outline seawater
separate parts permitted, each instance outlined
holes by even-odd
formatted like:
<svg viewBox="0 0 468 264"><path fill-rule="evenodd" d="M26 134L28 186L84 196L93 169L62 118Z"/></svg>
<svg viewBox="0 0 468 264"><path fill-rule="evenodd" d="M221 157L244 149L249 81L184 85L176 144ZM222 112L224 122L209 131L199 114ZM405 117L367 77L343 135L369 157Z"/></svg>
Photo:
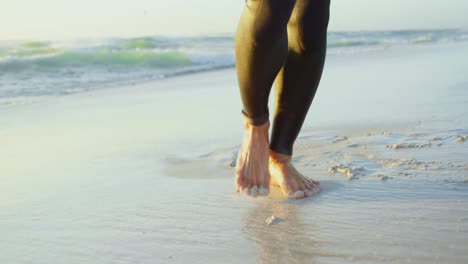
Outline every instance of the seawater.
<svg viewBox="0 0 468 264"><path fill-rule="evenodd" d="M22 104L37 100L45 96L59 96L108 87L132 84L144 81L159 79L182 74L235 66L234 49L234 35L230 35L188 37L184 36L148 36L132 38L116 38L82 39L69 41L47 40L0 41L0 107ZM468 31L459 29L438 30L371 31L345 32L328 32L328 54L334 56L340 56L351 53L365 52L403 45L422 45L432 43L459 42L468 40Z"/></svg>

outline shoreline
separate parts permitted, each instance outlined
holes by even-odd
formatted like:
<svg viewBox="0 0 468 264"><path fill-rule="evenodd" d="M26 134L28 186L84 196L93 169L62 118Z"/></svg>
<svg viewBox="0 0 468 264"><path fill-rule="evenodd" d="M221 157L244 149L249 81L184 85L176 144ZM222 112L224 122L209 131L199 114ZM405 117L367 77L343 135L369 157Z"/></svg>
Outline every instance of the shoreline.
<svg viewBox="0 0 468 264"><path fill-rule="evenodd" d="M204 68L188 70L182 70L179 72L169 73L164 76L159 78L136 81L132 81L127 83L110 83L99 85L99 88L94 90L90 89L85 89L79 92L61 95L49 95L29 97L24 97L31 100L32 102L16 105L0 105L0 111L7 110L13 108L17 108L34 104L45 102L50 99L56 99L90 93L98 92L103 90L122 89L129 89L133 87L146 86L152 84L157 86L160 81L170 80L174 78L203 74L214 72L235 70L235 65L221 65L219 66L208 66ZM349 61L349 57L357 57L355 58L366 57L379 56L382 52L405 53L413 51L418 52L422 49L438 48L442 46L464 46L468 45L468 41L459 41L461 42L445 43L425 43L409 45L398 45L382 46L375 49L355 53L327 54L326 65L330 63L328 60L336 60L336 63L340 63L341 60L345 61ZM8 100L11 98L0 98L3 100Z"/></svg>

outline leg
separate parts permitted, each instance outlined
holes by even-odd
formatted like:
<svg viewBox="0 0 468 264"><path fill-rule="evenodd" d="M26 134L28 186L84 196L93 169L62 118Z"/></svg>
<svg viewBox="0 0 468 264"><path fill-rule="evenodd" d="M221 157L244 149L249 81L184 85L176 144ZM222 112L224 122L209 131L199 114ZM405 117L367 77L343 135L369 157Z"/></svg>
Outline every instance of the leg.
<svg viewBox="0 0 468 264"><path fill-rule="evenodd" d="M243 113L253 125L260 125L264 123L268 120L268 99L271 87L279 71L285 62L288 51L287 24L294 6L295 0L246 0L246 6L241 17L236 35L235 53L236 57L236 68L238 76L241 97L243 104Z"/></svg>
<svg viewBox="0 0 468 264"><path fill-rule="evenodd" d="M315 94L321 78L326 52L326 42L330 0L298 0L288 26L289 50L287 59L276 80L276 105L272 135L271 149L279 153L287 155L292 155L293 145L298 135Z"/></svg>
<svg viewBox="0 0 468 264"><path fill-rule="evenodd" d="M326 52L326 42L330 0L297 0L290 20L288 24L288 33L289 49L287 59L276 80L276 105L272 135L270 161L270 171L275 181L288 193L295 192L297 197L313 195L313 191L318 191L318 183L308 179L296 171L290 162L293 149L293 145L298 135L315 94L321 78ZM296 192L301 190L304 192Z"/></svg>
<svg viewBox="0 0 468 264"><path fill-rule="evenodd" d="M270 181L268 169L268 152L269 146L268 131L269 127L268 116L268 99L271 87L275 78L285 61L288 49L286 27L296 0L247 0L238 27L236 35L236 67L243 106L243 112L245 123L245 131L244 140L239 153L236 166L236 190L248 195L267 194Z"/></svg>

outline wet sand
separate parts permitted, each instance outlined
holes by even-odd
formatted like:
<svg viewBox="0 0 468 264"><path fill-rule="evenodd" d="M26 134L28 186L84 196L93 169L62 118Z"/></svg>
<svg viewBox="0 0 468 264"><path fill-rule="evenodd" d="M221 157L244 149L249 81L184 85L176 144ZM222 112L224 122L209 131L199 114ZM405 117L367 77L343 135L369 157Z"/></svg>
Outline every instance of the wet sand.
<svg viewBox="0 0 468 264"><path fill-rule="evenodd" d="M32 105L0 110L0 235L0 263L332 263L466 263L468 259L468 138L468 108L466 43L401 48L328 58L322 84L295 147L294 161L300 171L321 182L322 192L318 196L301 200L284 200L276 187L268 198L248 198L234 192L233 161L242 136L240 109L234 69L183 76L165 80L50 99Z"/></svg>

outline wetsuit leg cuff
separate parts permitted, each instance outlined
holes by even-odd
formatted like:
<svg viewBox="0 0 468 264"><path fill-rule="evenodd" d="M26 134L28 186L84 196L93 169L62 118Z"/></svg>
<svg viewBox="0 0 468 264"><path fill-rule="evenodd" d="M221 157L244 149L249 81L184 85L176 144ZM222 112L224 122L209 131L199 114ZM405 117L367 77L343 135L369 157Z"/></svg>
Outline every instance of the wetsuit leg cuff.
<svg viewBox="0 0 468 264"><path fill-rule="evenodd" d="M255 126L259 126L265 124L269 119L269 115L268 111L264 114L260 116L256 117L249 117L246 112L242 110L242 112L241 112L244 117L244 118L248 124Z"/></svg>
<svg viewBox="0 0 468 264"><path fill-rule="evenodd" d="M275 146L275 145L270 144L270 151L280 155L291 157L292 157L292 150L287 148Z"/></svg>

